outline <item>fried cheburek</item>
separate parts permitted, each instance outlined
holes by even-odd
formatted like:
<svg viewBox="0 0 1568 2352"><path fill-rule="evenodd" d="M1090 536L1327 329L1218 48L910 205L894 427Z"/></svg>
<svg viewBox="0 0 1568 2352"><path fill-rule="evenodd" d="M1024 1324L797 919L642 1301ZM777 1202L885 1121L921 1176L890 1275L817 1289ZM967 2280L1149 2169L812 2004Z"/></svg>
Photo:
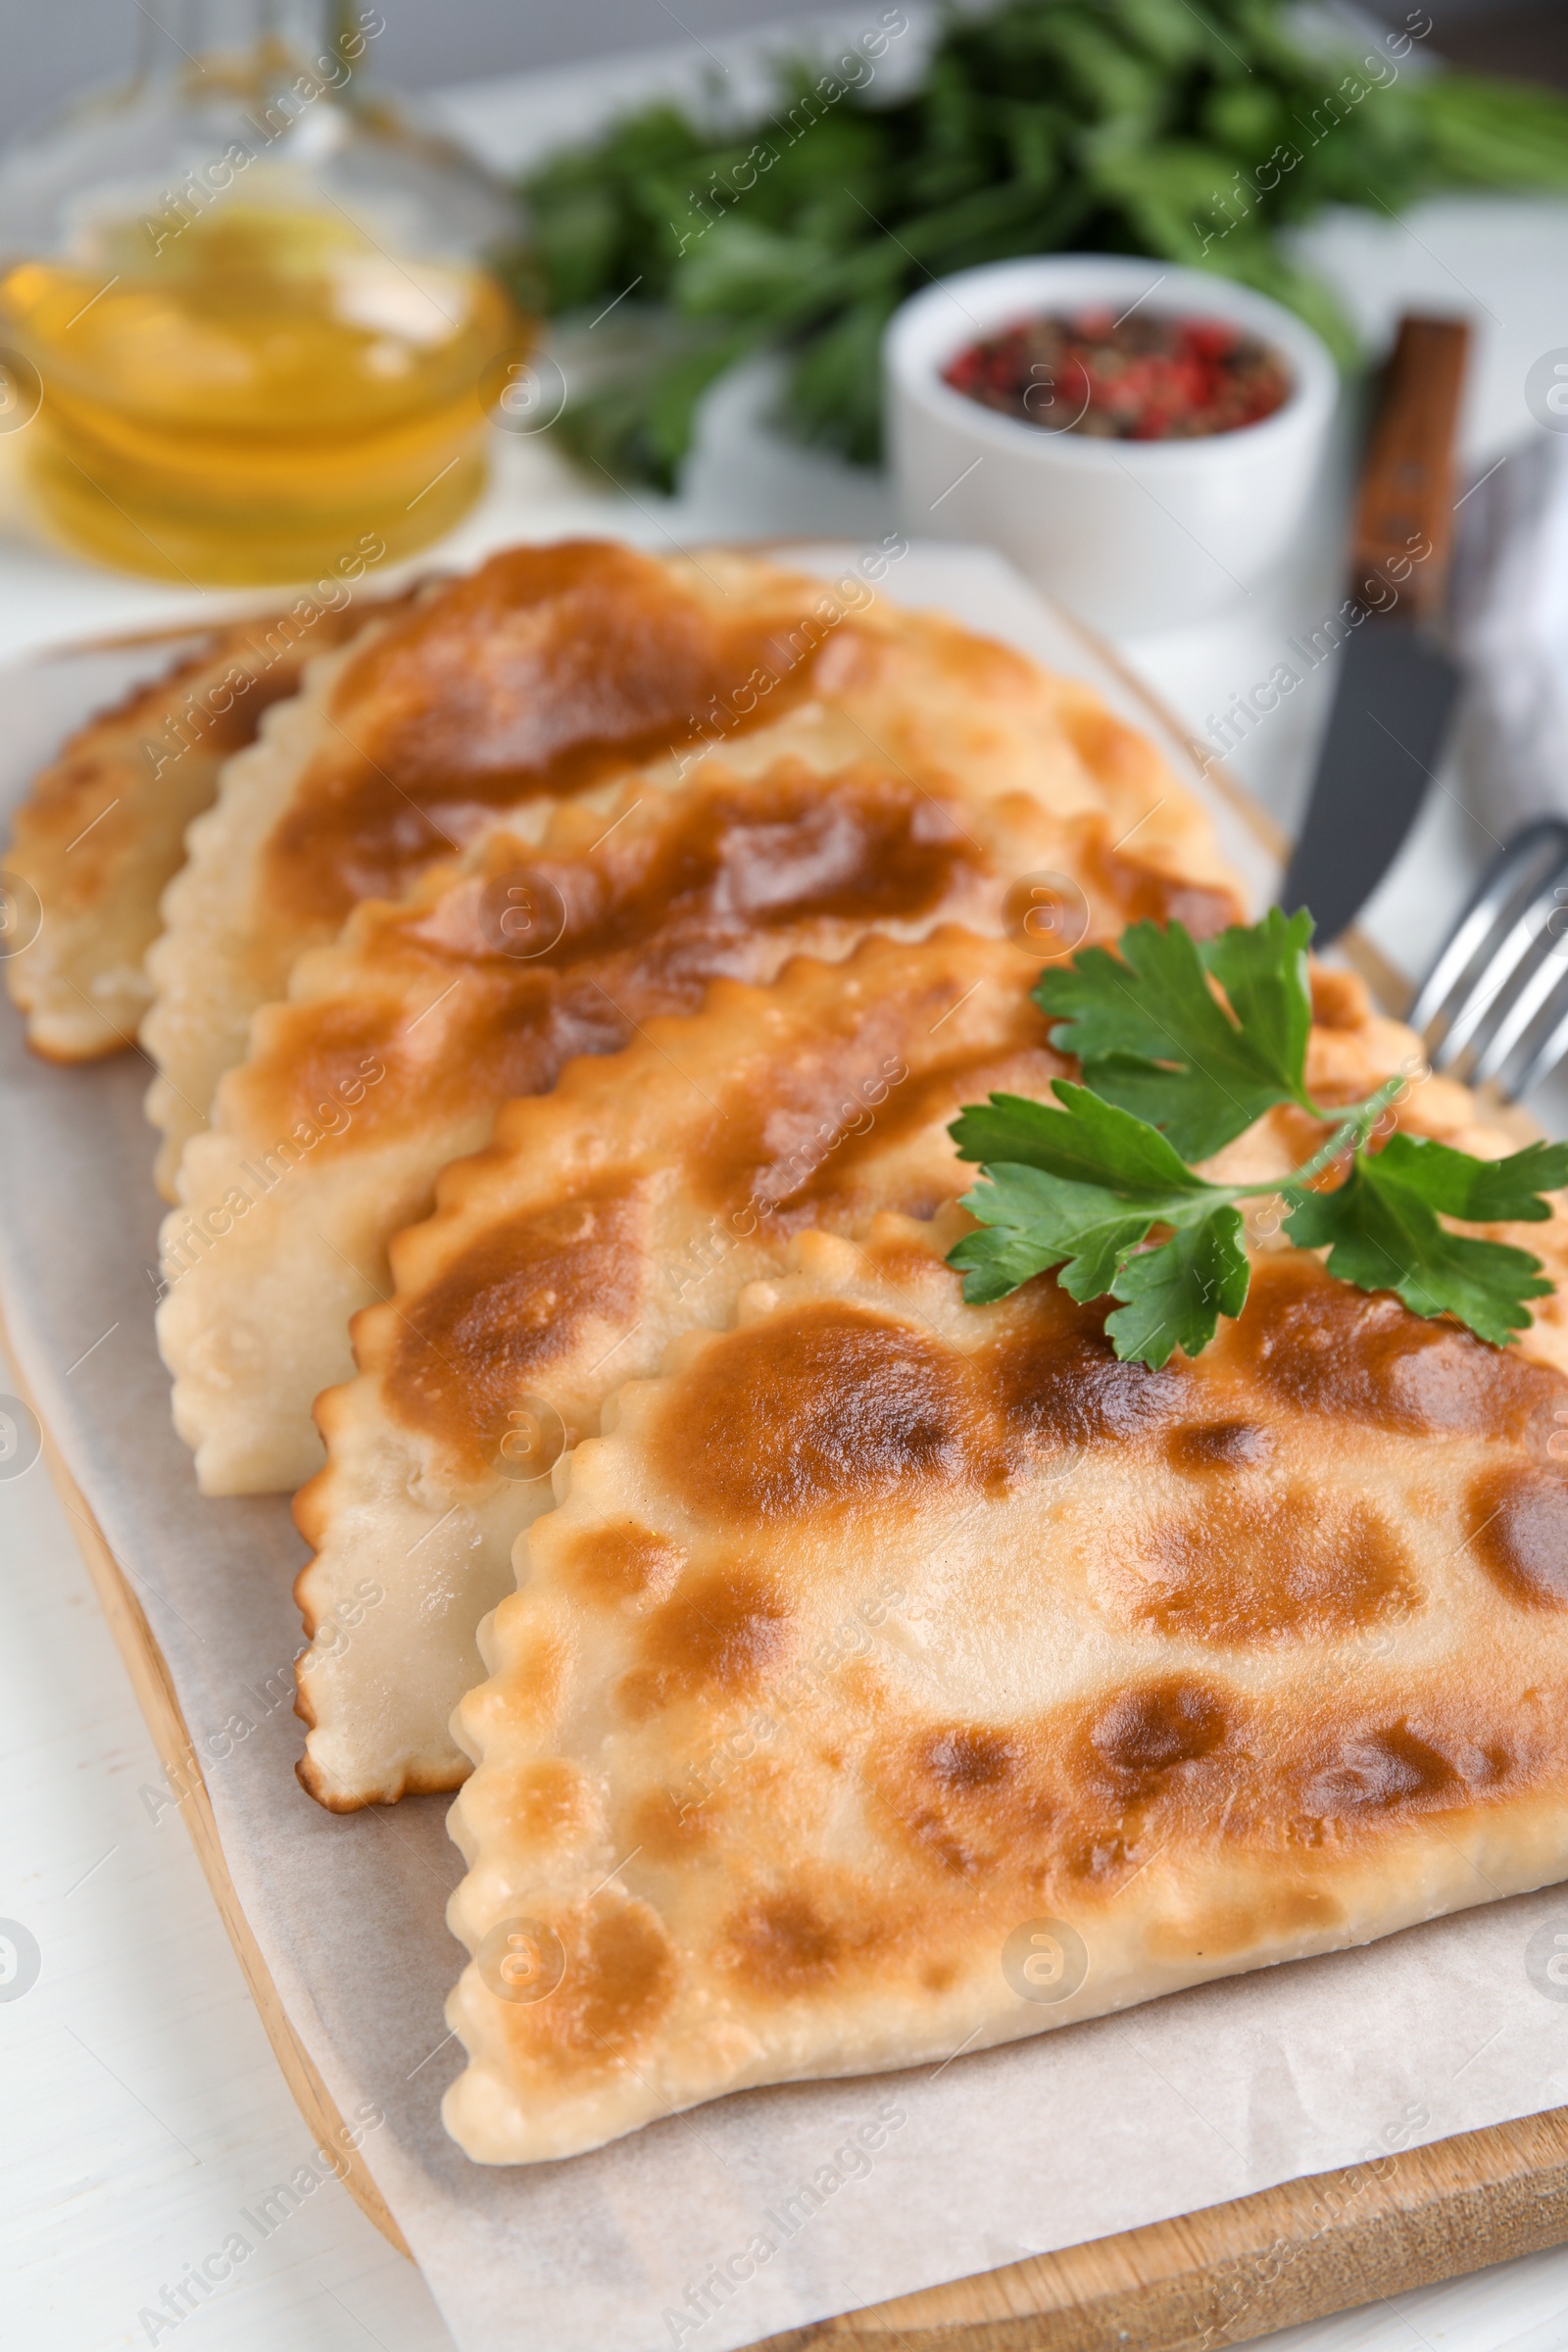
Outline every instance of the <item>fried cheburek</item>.
<svg viewBox="0 0 1568 2352"><path fill-rule="evenodd" d="M161 927L161 894L183 860L187 825L213 802L223 761L254 739L266 710L298 693L307 662L357 634L375 606L345 600L333 608L301 598L308 611L259 616L217 631L159 677L136 687L71 736L19 808L4 863L35 893L41 921L36 938L5 963L8 989L28 1021L28 1042L41 1055L60 1062L96 1058L131 1047L153 992L144 959Z"/></svg>
<svg viewBox="0 0 1568 2352"><path fill-rule="evenodd" d="M511 1588L514 1540L550 1499L552 1462L594 1427L602 1399L629 1374L654 1370L673 1334L726 1320L741 1285L781 1260L791 1233L809 1221L854 1232L880 1207L930 1213L968 1183L946 1127L975 1086L1041 1087L1063 1068L1026 993L1033 962L1015 947L947 928L915 945L872 937L841 964L798 957L768 990L719 979L697 1016L655 1019L625 1053L569 1062L553 1094L508 1102L491 1149L444 1172L435 1215L392 1244L393 1296L355 1319L358 1377L318 1400L328 1464L296 1497L296 1519L317 1552L295 1587L310 1634L325 1628L297 1669L300 1711L310 1726L301 1780L334 1810L458 1785L468 1766L448 1730L452 1707L479 1675L478 1620ZM342 1605L368 1578L381 1594L346 1645L330 1638Z"/></svg>
<svg viewBox="0 0 1568 2352"><path fill-rule="evenodd" d="M1203 814L1176 786L1152 747L1110 715L1093 692L934 616L900 612L855 574L832 586L731 552L663 562L606 542L510 549L312 668L304 694L270 714L260 742L227 763L217 804L190 828L188 862L165 896L166 931L148 960L159 993L142 1033L161 1072L149 1093L149 1114L164 1134L158 1181L171 1199L182 1143L207 1123L220 1074L245 1056L252 1013L286 995L297 956L333 939L361 901L401 897L432 863L461 852L499 817L531 810L541 830L553 802L584 799L592 808L690 781L709 756L749 776L791 757L829 774L869 754L927 781L935 774L1027 791L1055 815L1104 813L1111 845L1136 828L1137 866L1204 896L1228 882Z"/></svg>
<svg viewBox="0 0 1568 2352"><path fill-rule="evenodd" d="M857 1245L817 1230L798 1237L789 1272L745 1289L734 1327L679 1341L662 1376L620 1389L607 1434L579 1445L482 1642L491 1677L464 1700L455 1727L476 1766L452 1811L468 1869L448 1914L473 1957L447 2008L470 2062L444 2101L446 2125L471 2158L496 2163L557 2159L743 2085L934 2063L1234 1972L1348 1945L1568 1874L1568 1477L1545 1448L1568 1404L1562 1373L1331 1279L1312 1255L1278 1248L1256 1255L1247 1309L1200 1357L1156 1371L1113 1358L1098 1306L1078 1306L1047 1276L994 1306L966 1306L941 1252L964 1219L951 1210L932 1229L883 1216Z"/></svg>
<svg viewBox="0 0 1568 2352"><path fill-rule="evenodd" d="M249 1057L220 1081L212 1128L185 1144L178 1207L164 1225L159 1338L174 1380L173 1410L208 1494L293 1489L320 1465L320 1444L310 1414L317 1394L350 1375L349 1317L388 1290L387 1242L429 1211L440 1168L487 1142L496 1110L506 1098L548 1091L569 1056L619 1050L656 1014L695 1011L715 976L768 981L794 951L838 957L871 927L911 938L946 920L1025 938L1031 874L1084 875L1074 906L1094 937L1115 937L1126 917L1106 888L1103 816L1057 821L1027 792L989 795L983 766L968 781L891 766L868 754L831 776L788 759L744 781L710 759L682 792L635 791L609 813L564 803L536 847L502 828L464 858L432 869L406 899L361 906L339 943L301 958L288 1001L255 1015ZM1211 923L1234 903L1211 891Z"/></svg>
<svg viewBox="0 0 1568 2352"><path fill-rule="evenodd" d="M668 1341L693 1325L723 1324L743 1284L779 1263L792 1235L810 1222L853 1236L883 1208L929 1217L973 1181L946 1130L959 1106L996 1089L1041 1095L1065 1068L1026 992L1037 964L1013 946L945 929L917 945L873 938L838 965L799 959L767 990L715 982L702 1014L655 1021L623 1054L569 1063L552 1096L508 1103L491 1149L444 1172L435 1216L394 1241L392 1297L355 1320L358 1378L318 1400L328 1465L296 1498L296 1519L318 1552L296 1587L309 1631L327 1629L299 1667L300 1710L312 1727L300 1774L313 1794L337 1809L457 1784L466 1769L446 1718L476 1670L474 1627L507 1589L515 1537L548 1502L554 1458L595 1427L603 1397L625 1378L657 1369ZM1308 1069L1321 1097L1361 1095L1409 1053L1409 1032L1375 1015L1348 975L1322 975ZM1227 1164L1259 1177L1295 1164L1284 1112L1238 1139ZM1406 1116L1455 1141L1468 1136L1469 1097L1446 1081L1415 1092ZM340 1607L368 1578L383 1595L345 1648L330 1638Z"/></svg>

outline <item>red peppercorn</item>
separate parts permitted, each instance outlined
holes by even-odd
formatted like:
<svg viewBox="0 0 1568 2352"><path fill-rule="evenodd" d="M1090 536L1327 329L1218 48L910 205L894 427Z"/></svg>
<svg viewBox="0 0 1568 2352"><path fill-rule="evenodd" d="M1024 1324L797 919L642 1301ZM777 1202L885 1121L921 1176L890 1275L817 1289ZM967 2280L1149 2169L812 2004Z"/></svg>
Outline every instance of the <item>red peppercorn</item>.
<svg viewBox="0 0 1568 2352"><path fill-rule="evenodd" d="M1223 320L1137 313L1116 318L1102 305L1070 317L1043 315L971 344L949 365L944 377L953 387L982 404L1044 429L1141 440L1190 438L1238 429L1274 414L1290 394L1290 377L1281 358L1260 341Z"/></svg>

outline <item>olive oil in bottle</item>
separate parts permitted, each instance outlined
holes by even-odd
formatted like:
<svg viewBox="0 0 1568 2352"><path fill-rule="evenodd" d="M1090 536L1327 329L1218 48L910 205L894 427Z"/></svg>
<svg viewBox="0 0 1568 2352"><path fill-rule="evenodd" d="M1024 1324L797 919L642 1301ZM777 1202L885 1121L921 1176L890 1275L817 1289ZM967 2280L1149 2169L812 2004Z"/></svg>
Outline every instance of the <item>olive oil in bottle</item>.
<svg viewBox="0 0 1568 2352"><path fill-rule="evenodd" d="M329 35L282 43L270 9L267 29L247 51L171 52L178 73L146 71L130 90L56 134L71 169L51 172L48 140L11 159L0 174L0 345L32 371L40 397L19 454L45 523L77 549L120 567L206 583L274 580L312 575L376 538L393 561L441 536L476 498L485 479L484 377L500 353L523 347L524 327L481 254L507 225L505 202L471 164L438 143L404 132L385 109L350 105L369 36L337 19ZM52 177L65 181L52 224L38 192ZM82 179L96 146L107 168L96 187Z"/></svg>

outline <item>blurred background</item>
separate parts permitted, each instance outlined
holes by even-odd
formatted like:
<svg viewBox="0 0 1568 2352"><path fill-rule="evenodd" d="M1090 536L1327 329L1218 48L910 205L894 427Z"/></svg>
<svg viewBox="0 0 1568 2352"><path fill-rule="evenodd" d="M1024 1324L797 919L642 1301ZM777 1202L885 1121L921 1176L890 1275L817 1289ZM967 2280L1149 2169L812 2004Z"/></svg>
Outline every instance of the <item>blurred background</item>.
<svg viewBox="0 0 1568 2352"><path fill-rule="evenodd" d="M662 0L595 0L570 9L518 0L380 0L387 28L376 49L376 77L408 92L515 74L616 51L675 44L707 35L821 15L817 0L680 0L673 10ZM59 9L40 9L34 0L0 0L0 36L6 68L0 79L0 140L8 138L91 82L111 79L129 69L135 55L138 16L123 0L69 0ZM1568 5L1554 0L1428 0L1438 46L1455 62L1480 70L1550 80L1568 88ZM1401 23L1409 12L1407 0L1383 0L1365 13Z"/></svg>
<svg viewBox="0 0 1568 2352"><path fill-rule="evenodd" d="M540 0L381 0L387 29L376 45L376 77L404 92L531 71L602 54L683 42L687 38L822 14L821 0L678 0L673 12L660 0L592 0L571 9ZM2 0L0 19L5 70L0 79L0 140L8 137L93 80L111 79L130 67L136 52L138 14L125 0L68 0L60 10L41 10L33 0Z"/></svg>

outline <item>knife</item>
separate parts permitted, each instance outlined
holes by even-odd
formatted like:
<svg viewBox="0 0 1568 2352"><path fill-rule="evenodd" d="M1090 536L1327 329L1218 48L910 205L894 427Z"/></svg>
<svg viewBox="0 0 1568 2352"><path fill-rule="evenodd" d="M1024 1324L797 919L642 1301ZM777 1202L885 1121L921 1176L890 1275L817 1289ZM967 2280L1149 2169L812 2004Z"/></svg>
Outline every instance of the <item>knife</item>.
<svg viewBox="0 0 1568 2352"><path fill-rule="evenodd" d="M1435 632L1444 612L1454 525L1455 435L1471 332L1464 321L1407 315L1402 318L1382 383L1359 481L1351 532L1350 593L1343 612L1349 628L1329 724L1301 826L1279 898L1287 912L1308 906L1316 920L1315 944L1323 946L1343 932L1388 871L1413 823L1442 752L1461 675Z"/></svg>

